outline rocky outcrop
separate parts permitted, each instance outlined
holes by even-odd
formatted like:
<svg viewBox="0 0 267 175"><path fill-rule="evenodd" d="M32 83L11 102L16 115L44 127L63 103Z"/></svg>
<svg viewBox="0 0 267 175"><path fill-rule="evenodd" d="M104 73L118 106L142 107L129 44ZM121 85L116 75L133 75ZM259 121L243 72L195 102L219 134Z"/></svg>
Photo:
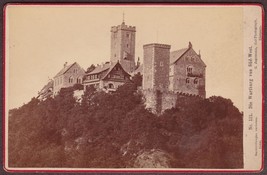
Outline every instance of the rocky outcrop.
<svg viewBox="0 0 267 175"><path fill-rule="evenodd" d="M170 164L171 156L167 153L161 150L157 149L151 149L153 150L144 151L140 152L140 153L137 157L134 163L134 168L169 168L170 166Z"/></svg>

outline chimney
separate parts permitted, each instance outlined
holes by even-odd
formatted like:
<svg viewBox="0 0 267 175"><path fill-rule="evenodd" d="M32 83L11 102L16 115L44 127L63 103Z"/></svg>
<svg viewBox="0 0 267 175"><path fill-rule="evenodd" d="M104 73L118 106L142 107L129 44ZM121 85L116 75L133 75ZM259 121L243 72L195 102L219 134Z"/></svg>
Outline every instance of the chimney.
<svg viewBox="0 0 267 175"><path fill-rule="evenodd" d="M67 62L64 63L64 69L67 65Z"/></svg>
<svg viewBox="0 0 267 175"><path fill-rule="evenodd" d="M192 44L189 40L189 46L187 47L192 48Z"/></svg>
<svg viewBox="0 0 267 175"><path fill-rule="evenodd" d="M137 63L136 67L138 68L140 65L140 58L138 57Z"/></svg>

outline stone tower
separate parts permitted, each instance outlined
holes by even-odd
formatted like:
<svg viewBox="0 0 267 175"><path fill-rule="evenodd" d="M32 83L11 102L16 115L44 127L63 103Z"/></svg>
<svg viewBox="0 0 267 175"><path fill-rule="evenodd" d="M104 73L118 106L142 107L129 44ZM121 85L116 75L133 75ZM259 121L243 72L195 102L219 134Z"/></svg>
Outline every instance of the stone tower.
<svg viewBox="0 0 267 175"><path fill-rule="evenodd" d="M151 90L168 91L169 83L169 79L170 59L170 51L171 45L153 43L152 44L148 44L143 46L144 52L143 69L143 90Z"/></svg>
<svg viewBox="0 0 267 175"><path fill-rule="evenodd" d="M127 26L123 20L122 24L120 25L111 27L111 58L110 56L111 62L115 63L118 61L120 62L124 69L126 71L129 73L135 70L135 34L136 30L135 26Z"/></svg>

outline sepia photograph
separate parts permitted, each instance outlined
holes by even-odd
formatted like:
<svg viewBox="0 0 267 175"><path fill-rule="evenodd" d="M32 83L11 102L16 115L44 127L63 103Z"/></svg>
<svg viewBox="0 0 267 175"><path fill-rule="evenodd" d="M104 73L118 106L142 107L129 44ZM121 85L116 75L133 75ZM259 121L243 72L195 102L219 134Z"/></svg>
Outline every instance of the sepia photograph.
<svg viewBox="0 0 267 175"><path fill-rule="evenodd" d="M262 45L262 7L255 5L130 5L103 4L98 5L9 4L5 8L5 56L4 60L5 70L5 148L4 152L5 169L18 171L29 170L75 170L131 170L136 171L149 170L153 171L205 170L236 171L261 169L262 165Z"/></svg>

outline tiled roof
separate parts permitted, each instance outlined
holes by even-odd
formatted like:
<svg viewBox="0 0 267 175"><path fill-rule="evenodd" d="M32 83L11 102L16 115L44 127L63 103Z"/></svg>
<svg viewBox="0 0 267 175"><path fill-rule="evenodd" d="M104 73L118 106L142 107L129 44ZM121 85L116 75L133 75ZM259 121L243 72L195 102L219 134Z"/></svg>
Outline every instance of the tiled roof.
<svg viewBox="0 0 267 175"><path fill-rule="evenodd" d="M175 51L170 52L170 64L172 64L178 60L189 48L182 48L184 49L180 49Z"/></svg>
<svg viewBox="0 0 267 175"><path fill-rule="evenodd" d="M115 63L111 64L110 68L109 69L105 75L104 74L103 79L110 73L117 64L119 64L122 69L126 74L130 76L130 74L125 71L122 66L118 61L117 63Z"/></svg>
<svg viewBox="0 0 267 175"><path fill-rule="evenodd" d="M75 64L77 63L75 61L73 64L66 66L62 69L61 68L60 72L57 73L55 77L59 76L63 74L68 70Z"/></svg>
<svg viewBox="0 0 267 175"><path fill-rule="evenodd" d="M100 73L104 71L108 71L102 76L101 75L101 79L104 79L113 69L118 63L120 66L126 74L130 76L130 74L126 72L120 64L119 62L116 63L107 63L102 65L98 65L93 71L86 74L87 75L91 75Z"/></svg>
<svg viewBox="0 0 267 175"><path fill-rule="evenodd" d="M55 81L51 80L41 89L41 91L37 94L42 94L48 92L49 89L52 88L53 88L53 82Z"/></svg>
<svg viewBox="0 0 267 175"><path fill-rule="evenodd" d="M112 66L110 63L106 63L106 64L96 66L96 68L92 71L87 74L88 75L97 74L102 72L108 69Z"/></svg>

